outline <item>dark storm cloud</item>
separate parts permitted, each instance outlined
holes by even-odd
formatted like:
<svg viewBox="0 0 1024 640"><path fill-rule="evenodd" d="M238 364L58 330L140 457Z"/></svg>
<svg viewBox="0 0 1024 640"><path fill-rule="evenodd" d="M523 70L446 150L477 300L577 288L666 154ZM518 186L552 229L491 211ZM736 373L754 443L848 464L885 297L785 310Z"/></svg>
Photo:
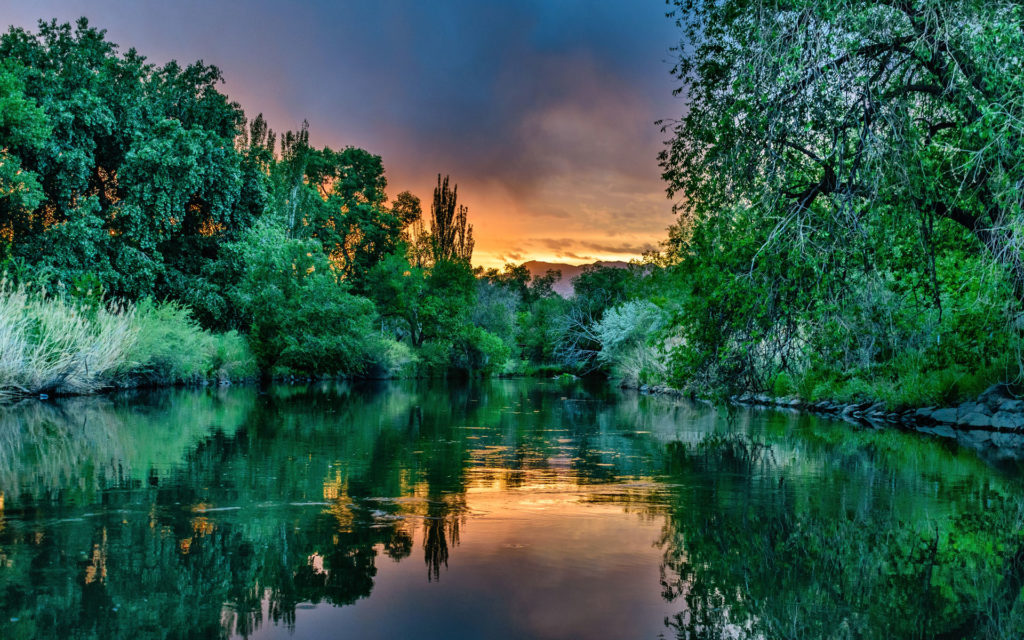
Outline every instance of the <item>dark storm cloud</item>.
<svg viewBox="0 0 1024 640"><path fill-rule="evenodd" d="M134 47L154 61L203 59L224 69L227 92L252 115L262 111L275 129L293 128L308 118L314 143L335 146L353 144L383 155L394 193L408 187L426 198L436 172L451 173L467 199L486 190L501 192L520 217L583 221L588 225L625 225L633 232L661 233L670 218L656 162L661 135L652 122L679 114L680 103L673 98L668 49L678 39L660 1L538 0L481 3L477 0L360 2L183 1L179 2L48 0L33 2L0 0L0 21L31 27L41 17L71 20L83 14L125 48ZM472 213L485 218L505 213L475 208Z"/></svg>

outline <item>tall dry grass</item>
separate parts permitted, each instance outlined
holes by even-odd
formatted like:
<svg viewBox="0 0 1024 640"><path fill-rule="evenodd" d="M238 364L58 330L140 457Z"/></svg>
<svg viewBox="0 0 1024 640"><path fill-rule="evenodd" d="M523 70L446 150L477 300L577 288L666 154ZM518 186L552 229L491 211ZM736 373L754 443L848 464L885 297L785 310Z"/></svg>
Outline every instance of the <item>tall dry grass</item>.
<svg viewBox="0 0 1024 640"><path fill-rule="evenodd" d="M233 332L215 334L203 329L194 321L188 308L171 302L160 303L144 300L139 305L86 303L40 290L0 282L0 398L38 394L75 395L92 393L102 389L192 383L207 379L235 379L254 376L257 372L255 361L243 336Z"/></svg>
<svg viewBox="0 0 1024 640"><path fill-rule="evenodd" d="M3 282L0 286L0 396L47 393L64 394L78 394L94 392L108 385L117 373L124 369L138 333L133 307L113 304L108 306L86 306L67 299Z"/></svg>

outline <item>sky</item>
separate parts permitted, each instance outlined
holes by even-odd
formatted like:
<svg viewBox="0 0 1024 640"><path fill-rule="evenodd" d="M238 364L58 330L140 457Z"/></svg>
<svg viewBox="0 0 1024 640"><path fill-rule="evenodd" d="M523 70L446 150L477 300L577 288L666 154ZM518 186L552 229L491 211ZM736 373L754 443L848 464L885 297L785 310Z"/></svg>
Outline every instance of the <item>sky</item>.
<svg viewBox="0 0 1024 640"><path fill-rule="evenodd" d="M601 260L629 260L664 239L673 218L656 158L665 137L653 122L678 118L683 112L682 99L673 97L672 48L680 39L662 0L376 0L354 1L188 0L171 2L147 0L0 0L0 24L34 28L38 18L72 21L84 15L124 50L132 46L154 63L202 61L220 66L226 81L222 89L252 117L261 112L275 131L297 129L305 118L310 124L311 143L317 146L359 146L383 157L391 198L406 189L421 198L427 211L438 173L450 174L462 204L468 205L477 243L473 263L490 266L533 259L578 264Z"/></svg>

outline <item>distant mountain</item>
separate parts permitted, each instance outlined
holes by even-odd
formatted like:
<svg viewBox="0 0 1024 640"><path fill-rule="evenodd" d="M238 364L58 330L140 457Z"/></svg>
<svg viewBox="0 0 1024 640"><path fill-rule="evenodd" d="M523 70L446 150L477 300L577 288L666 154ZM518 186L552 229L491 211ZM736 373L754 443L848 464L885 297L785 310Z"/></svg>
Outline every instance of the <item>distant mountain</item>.
<svg viewBox="0 0 1024 640"><path fill-rule="evenodd" d="M544 276L548 270L556 270L561 272L561 278L553 286L554 291L566 298L573 296L572 280L581 273L588 266L598 266L616 268L627 268L629 263L621 261L600 261L583 265L575 265L537 261L529 261L524 263L532 276Z"/></svg>

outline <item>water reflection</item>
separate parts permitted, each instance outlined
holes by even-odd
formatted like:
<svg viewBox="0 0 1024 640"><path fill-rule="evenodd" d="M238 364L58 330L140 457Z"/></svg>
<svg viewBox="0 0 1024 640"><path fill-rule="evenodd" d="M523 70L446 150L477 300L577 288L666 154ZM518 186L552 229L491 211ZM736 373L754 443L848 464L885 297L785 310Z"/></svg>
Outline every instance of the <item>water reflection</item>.
<svg viewBox="0 0 1024 640"><path fill-rule="evenodd" d="M166 392L45 404L29 402L0 409L0 637L369 637L851 637L987 635L1019 630L1023 556L1016 474L993 470L968 451L905 433L867 431L774 413L721 414L713 408L614 392L602 386L495 381L472 384L346 385Z"/></svg>

